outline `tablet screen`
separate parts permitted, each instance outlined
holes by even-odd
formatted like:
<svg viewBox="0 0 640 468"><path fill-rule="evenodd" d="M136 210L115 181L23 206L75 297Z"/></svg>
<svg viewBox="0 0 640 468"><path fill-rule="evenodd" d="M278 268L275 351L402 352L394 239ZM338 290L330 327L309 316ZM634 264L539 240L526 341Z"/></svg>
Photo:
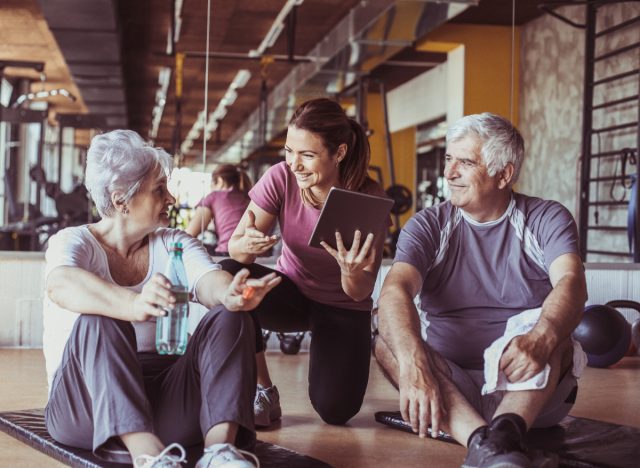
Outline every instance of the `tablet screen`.
<svg viewBox="0 0 640 468"><path fill-rule="evenodd" d="M335 231L340 232L344 244L347 249L351 248L355 231L359 229L362 234L361 239L362 243L369 233L377 235L385 228L389 213L394 203L391 199L337 188L333 187L330 191L308 244L312 247L323 248L319 242L324 241L335 249L336 248Z"/></svg>

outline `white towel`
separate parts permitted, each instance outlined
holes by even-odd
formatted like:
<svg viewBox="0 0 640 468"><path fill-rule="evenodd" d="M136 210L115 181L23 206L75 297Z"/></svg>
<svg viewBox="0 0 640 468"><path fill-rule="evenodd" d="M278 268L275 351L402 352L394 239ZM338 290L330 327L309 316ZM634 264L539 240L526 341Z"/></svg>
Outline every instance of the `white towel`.
<svg viewBox="0 0 640 468"><path fill-rule="evenodd" d="M484 373L485 383L482 389L482 394L485 395L499 390L514 391L546 388L550 371L549 363L540 373L525 381L513 383L509 382L504 372L499 370L499 363L505 348L514 337L524 334L531 330L537 322L541 312L541 308L526 310L510 318L507 322L504 335L492 343L484 352ZM572 373L576 378L580 377L586 365L587 359L579 343L572 339L574 349Z"/></svg>

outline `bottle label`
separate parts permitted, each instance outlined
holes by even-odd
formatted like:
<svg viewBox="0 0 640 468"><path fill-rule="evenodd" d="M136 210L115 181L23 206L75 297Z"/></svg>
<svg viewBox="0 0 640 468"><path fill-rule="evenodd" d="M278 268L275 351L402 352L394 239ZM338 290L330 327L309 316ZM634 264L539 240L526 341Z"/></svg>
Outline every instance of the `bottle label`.
<svg viewBox="0 0 640 468"><path fill-rule="evenodd" d="M176 303L182 303L189 302L189 292L185 290L182 288L171 288L171 291L173 295L174 295L176 299Z"/></svg>

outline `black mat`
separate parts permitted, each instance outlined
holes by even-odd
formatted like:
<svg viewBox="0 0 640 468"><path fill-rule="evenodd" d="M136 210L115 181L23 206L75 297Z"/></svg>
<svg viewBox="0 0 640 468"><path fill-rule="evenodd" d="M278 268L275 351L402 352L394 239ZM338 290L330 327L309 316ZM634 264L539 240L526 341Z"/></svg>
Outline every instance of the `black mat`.
<svg viewBox="0 0 640 468"><path fill-rule="evenodd" d="M557 426L545 429L536 429L529 431L526 442L529 449L558 454L560 467L579 467L583 468L600 467L640 467L640 428L625 426L583 418L579 418L568 416ZM376 412L375 417L376 421L400 430L414 434L409 424L403 420L399 412ZM447 433L437 438L447 442L456 442Z"/></svg>
<svg viewBox="0 0 640 468"><path fill-rule="evenodd" d="M74 448L60 444L53 440L45 428L43 413L43 409L35 409L0 413L0 430L14 437L32 447L60 461L73 467L92 468L122 468L128 465L105 462L94 456L91 451ZM286 467L291 468L325 468L331 466L321 461L269 443L258 441L254 453L259 458L262 468ZM187 451L187 467L194 466L202 453L202 447L190 447Z"/></svg>

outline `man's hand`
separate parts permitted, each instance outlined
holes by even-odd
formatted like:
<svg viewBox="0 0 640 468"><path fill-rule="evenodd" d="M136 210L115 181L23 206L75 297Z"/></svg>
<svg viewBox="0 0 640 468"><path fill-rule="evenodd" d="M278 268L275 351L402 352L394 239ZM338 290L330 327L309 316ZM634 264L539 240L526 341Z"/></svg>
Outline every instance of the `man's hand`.
<svg viewBox="0 0 640 468"><path fill-rule="evenodd" d="M235 276L227 288L226 292L222 301L223 305L230 311L247 311L256 308L268 292L280 283L282 278L274 272L257 279L252 279L248 278L250 272L246 269L241 269Z"/></svg>
<svg viewBox="0 0 640 468"><path fill-rule="evenodd" d="M432 437L437 437L441 421L447 415L441 388L436 376L430 370L420 368L417 364L400 370L399 381L400 403L400 409L403 419L411 424L413 431L424 437L428 436L427 428L431 425Z"/></svg>
<svg viewBox="0 0 640 468"><path fill-rule="evenodd" d="M500 360L500 370L504 372L508 380L512 383L526 381L542 371L549 360L552 351L541 338L532 332L514 337L506 347Z"/></svg>

